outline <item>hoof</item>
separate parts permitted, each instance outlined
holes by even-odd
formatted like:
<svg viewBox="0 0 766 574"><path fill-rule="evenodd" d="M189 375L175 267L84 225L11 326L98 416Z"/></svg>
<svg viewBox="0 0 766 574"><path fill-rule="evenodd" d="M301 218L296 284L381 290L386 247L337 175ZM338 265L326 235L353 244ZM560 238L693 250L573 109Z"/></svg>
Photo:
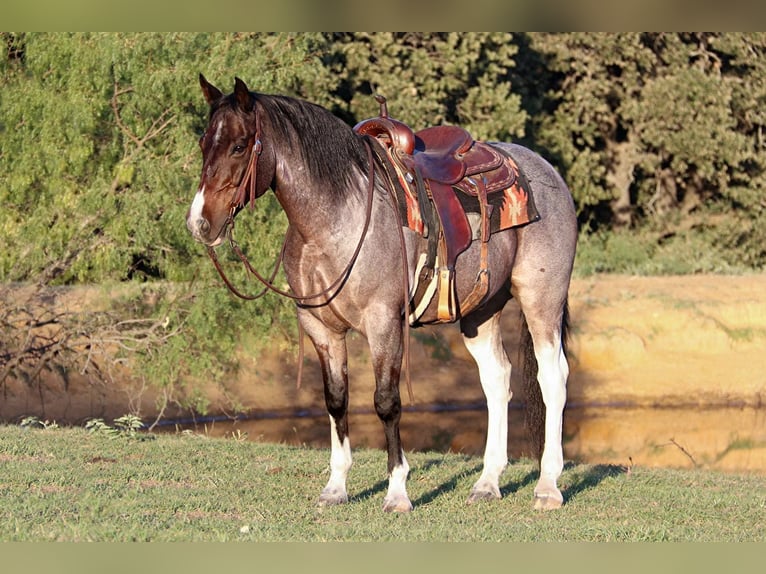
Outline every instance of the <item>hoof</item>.
<svg viewBox="0 0 766 574"><path fill-rule="evenodd" d="M413 510L413 506L408 498L388 498L388 497L384 500L383 507L383 511L386 512L408 513Z"/></svg>
<svg viewBox="0 0 766 574"><path fill-rule="evenodd" d="M536 494L534 501L534 509L543 511L559 509L563 503L563 498L559 492L557 496L550 494Z"/></svg>
<svg viewBox="0 0 766 574"><path fill-rule="evenodd" d="M479 502L497 500L501 499L501 496L499 492L496 492L484 490L472 490L466 502L467 505L471 505Z"/></svg>
<svg viewBox="0 0 766 574"><path fill-rule="evenodd" d="M344 504L348 502L348 497L345 492L341 492L329 490L323 490L317 502L317 506L324 507Z"/></svg>

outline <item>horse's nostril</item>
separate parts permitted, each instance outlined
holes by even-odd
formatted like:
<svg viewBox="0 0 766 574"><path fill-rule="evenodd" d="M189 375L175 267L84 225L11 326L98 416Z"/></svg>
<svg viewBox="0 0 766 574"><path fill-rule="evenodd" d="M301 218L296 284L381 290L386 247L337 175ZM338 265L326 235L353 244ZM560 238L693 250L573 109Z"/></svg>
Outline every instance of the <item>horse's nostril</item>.
<svg viewBox="0 0 766 574"><path fill-rule="evenodd" d="M202 235L206 235L210 229L210 223L204 218L200 217L195 219L187 219L187 229L191 232L193 236L198 237Z"/></svg>

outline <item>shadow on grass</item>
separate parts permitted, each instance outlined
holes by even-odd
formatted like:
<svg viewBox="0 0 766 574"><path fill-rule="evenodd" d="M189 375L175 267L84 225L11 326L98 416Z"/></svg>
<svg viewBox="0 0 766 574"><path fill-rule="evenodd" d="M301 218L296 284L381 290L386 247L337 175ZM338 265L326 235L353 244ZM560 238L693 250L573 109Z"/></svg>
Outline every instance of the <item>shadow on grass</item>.
<svg viewBox="0 0 766 574"><path fill-rule="evenodd" d="M596 487L605 479L627 474L627 468L620 465L616 465L600 464L591 466L585 465L581 468L577 463L569 462L564 465L564 471L572 470L574 473L566 479L568 483L566 487L562 489L565 504L570 500L582 492Z"/></svg>
<svg viewBox="0 0 766 574"><path fill-rule="evenodd" d="M481 462L470 468L466 468L461 470L432 490L423 494L411 502L415 507L427 504L447 493L453 491L464 477L471 474L478 473L481 469ZM388 486L388 480L384 479L379 481L370 487L354 495L350 496L349 502L359 502L373 496L384 494ZM426 461L426 462L411 469L411 477L413 472L420 474L425 474L433 467L439 466L444 463L441 457ZM470 456L465 458L470 461Z"/></svg>
<svg viewBox="0 0 766 574"><path fill-rule="evenodd" d="M575 471L566 478L567 486L562 491L565 503L572 498L584 491L597 487L604 479L625 474L627 469L618 465L605 465L585 466L579 470L577 464L572 462L566 462L563 471ZM536 483L540 475L539 469L529 470L523 477L508 482L500 488L501 494L504 497L514 494L526 487Z"/></svg>
<svg viewBox="0 0 766 574"><path fill-rule="evenodd" d="M355 503L364 501L366 499L382 493L386 492L389 480L385 479L379 481L370 487L356 494L349 496L349 503Z"/></svg>
<svg viewBox="0 0 766 574"><path fill-rule="evenodd" d="M564 466L564 471L573 471L566 478L567 487L561 488L565 503L582 492L596 487L605 479L625 474L626 467L618 465L607 465L581 466L572 462L567 462ZM433 489L423 494L416 499L412 501L415 507L425 505L446 494L455 490L458 484L467 476L481 473L482 463L478 463L470 467L459 471ZM526 487L535 483L539 477L539 469L531 470L521 477L510 481L500 487L501 495L505 497L516 493ZM388 485L388 479L379 481L370 487L350 497L350 502L359 502L373 496L386 493ZM420 473L427 473L431 468L442 464L442 459L438 458L429 460L413 469Z"/></svg>
<svg viewBox="0 0 766 574"><path fill-rule="evenodd" d="M515 493L527 486L535 482L539 476L539 472L536 470L531 470L519 479L510 481L503 486L500 486L501 497L505 497ZM509 466L513 462L509 461Z"/></svg>
<svg viewBox="0 0 766 574"><path fill-rule="evenodd" d="M424 505L429 503L441 496L445 495L446 493L454 491L460 481L467 475L478 473L483 465L479 463L470 468L465 469L455 474L450 478L432 490L423 494L416 501L412 501L414 506ZM437 460L433 460L425 463L420 469L421 472L426 472L430 467L439 465L441 463ZM468 496L468 492L466 492L466 497Z"/></svg>

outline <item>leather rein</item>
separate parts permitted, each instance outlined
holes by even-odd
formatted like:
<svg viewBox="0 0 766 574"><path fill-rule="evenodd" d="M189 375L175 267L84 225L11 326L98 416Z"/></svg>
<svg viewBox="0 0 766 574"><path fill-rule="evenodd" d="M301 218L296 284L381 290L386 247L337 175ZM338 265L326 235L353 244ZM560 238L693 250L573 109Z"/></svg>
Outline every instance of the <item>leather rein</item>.
<svg viewBox="0 0 766 574"><path fill-rule="evenodd" d="M300 306L307 308L321 307L330 303L339 292L347 279L359 255L368 231L371 220L374 192L375 166L371 144L366 137L364 140L369 163L368 192L364 227L355 249L346 267L336 279L327 288L310 295L297 295L274 286L274 280L283 261L287 240L286 235L271 275L267 278L261 275L251 264L233 237L234 222L236 211L244 206L249 190L250 206L254 207L255 199L263 193L258 194L256 189L258 160L263 150L260 134L260 124L258 114L256 109L256 130L251 154L245 174L239 184L221 233L225 233L231 248L245 267L264 287L260 292L254 295L244 294L233 285L226 275L217 257L214 247L207 245L207 252L218 273L231 293L244 300L256 300L270 291L295 301ZM392 205L396 214L402 251L403 265L404 313L404 351L406 382L410 401L414 402L410 379L409 354L409 324L407 309L409 298L409 277L401 216L398 210L393 186L389 183L386 187L393 201ZM298 320L299 336L299 347L297 387L301 387L304 351L303 329ZM305 302L330 294L324 302L309 304Z"/></svg>
<svg viewBox="0 0 766 574"><path fill-rule="evenodd" d="M316 293L309 295L296 295L275 286L273 282L283 261L286 244L286 236L272 273L268 278L263 277L251 264L233 237L234 222L237 209L243 207L249 182L251 207L256 196L255 184L257 172L257 160L262 150L258 129L256 133L252 154L247 169L230 208L229 214L224 224L224 232L232 249L248 271L253 275L264 285L264 289L256 295L247 295L238 290L231 282L225 274L215 252L214 246L207 246L207 252L222 279L232 293L245 300L256 300L270 291L296 301L303 307L320 307L326 305L340 292L340 288L347 278L360 252L370 224L374 192L374 168L371 151L368 143L367 148L371 169L366 210L365 223L361 236L353 253L346 267L336 280L326 288ZM336 289L338 289L322 303L306 304L306 301L324 296Z"/></svg>

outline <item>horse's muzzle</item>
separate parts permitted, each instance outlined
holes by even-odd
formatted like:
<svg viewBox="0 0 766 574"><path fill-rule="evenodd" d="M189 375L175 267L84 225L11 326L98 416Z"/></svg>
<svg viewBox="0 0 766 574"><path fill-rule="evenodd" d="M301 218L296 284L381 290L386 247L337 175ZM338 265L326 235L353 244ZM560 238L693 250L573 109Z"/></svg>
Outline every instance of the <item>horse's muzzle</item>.
<svg viewBox="0 0 766 574"><path fill-rule="evenodd" d="M195 240L208 246L216 246L223 242L222 232L212 237L210 233L211 227L210 222L206 219L202 217L194 218L187 217L186 224L187 228Z"/></svg>

